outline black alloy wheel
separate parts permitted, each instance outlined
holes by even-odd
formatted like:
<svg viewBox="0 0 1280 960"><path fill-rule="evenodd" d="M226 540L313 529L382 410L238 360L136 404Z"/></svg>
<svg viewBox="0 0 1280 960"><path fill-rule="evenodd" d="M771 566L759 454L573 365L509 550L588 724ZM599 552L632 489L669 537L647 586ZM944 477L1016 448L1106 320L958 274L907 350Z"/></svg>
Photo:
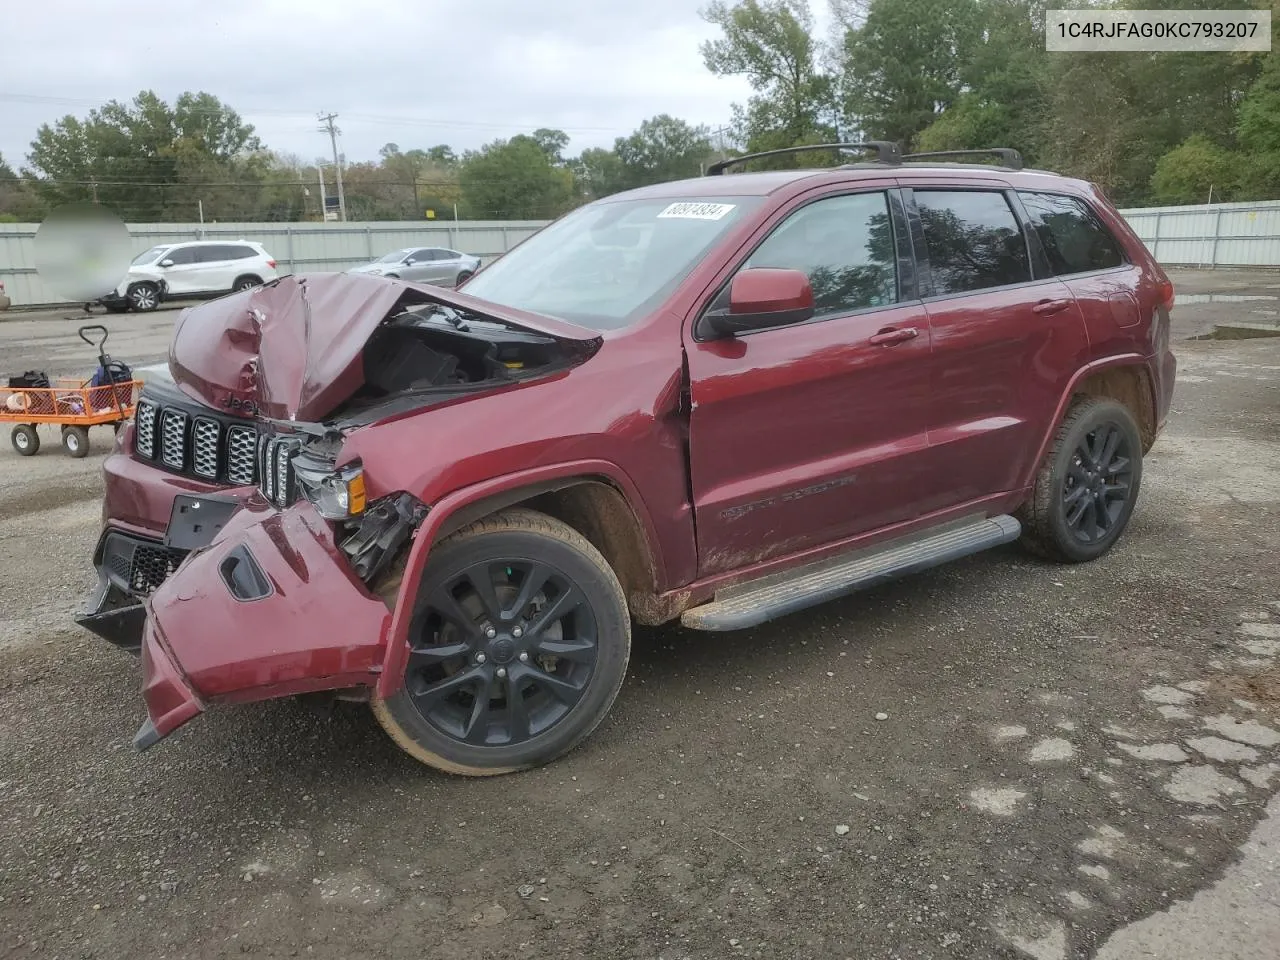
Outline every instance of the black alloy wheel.
<svg viewBox="0 0 1280 960"><path fill-rule="evenodd" d="M1023 542L1037 554L1062 562L1077 563L1096 559L1111 549L1126 528L1135 507L1141 483L1144 450L1141 435L1133 415L1125 405L1106 397L1078 398L1061 423L1049 451L1035 479L1032 496L1017 514L1024 527Z"/></svg>
<svg viewBox="0 0 1280 960"><path fill-rule="evenodd" d="M398 743L421 761L450 772L474 775L504 773L545 763L575 747L604 719L622 683L630 647L630 622L621 587L604 558L578 532L551 517L528 510L511 510L474 524L435 546L421 583L410 628L410 647L401 690L372 704L379 720Z"/></svg>

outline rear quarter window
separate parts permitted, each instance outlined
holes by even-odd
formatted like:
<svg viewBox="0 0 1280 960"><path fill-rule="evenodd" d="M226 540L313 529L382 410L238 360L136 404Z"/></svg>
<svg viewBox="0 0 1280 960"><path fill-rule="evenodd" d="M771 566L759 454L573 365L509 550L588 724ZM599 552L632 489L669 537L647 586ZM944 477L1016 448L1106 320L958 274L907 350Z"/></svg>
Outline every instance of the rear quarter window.
<svg viewBox="0 0 1280 960"><path fill-rule="evenodd" d="M1058 194L1030 192L1019 192L1019 198L1039 238L1054 275L1068 275L1116 267L1126 263L1122 248L1097 215L1079 198Z"/></svg>

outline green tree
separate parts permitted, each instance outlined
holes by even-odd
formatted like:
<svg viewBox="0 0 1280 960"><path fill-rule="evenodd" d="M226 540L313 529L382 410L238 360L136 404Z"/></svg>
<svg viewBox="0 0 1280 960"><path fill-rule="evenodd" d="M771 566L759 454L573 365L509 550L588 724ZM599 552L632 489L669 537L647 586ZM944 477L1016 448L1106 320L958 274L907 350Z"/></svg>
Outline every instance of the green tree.
<svg viewBox="0 0 1280 960"><path fill-rule="evenodd" d="M558 165L564 165L563 151L568 146L570 138L565 132L557 129L539 128L530 135L547 156L551 163Z"/></svg>
<svg viewBox="0 0 1280 960"><path fill-rule="evenodd" d="M233 110L208 93L183 93L171 107L150 91L143 91L128 104L113 100L81 120L70 115L39 128L28 155L28 173L42 198L52 204L92 199L114 207L129 219L194 219L198 200L207 189L214 209L206 209L206 216L224 219L251 204L244 187L259 184L268 161L260 156L261 144L250 126ZM241 189L215 190L222 186Z"/></svg>
<svg viewBox="0 0 1280 960"><path fill-rule="evenodd" d="M616 140L614 151L621 167L622 181L630 187L640 186L696 176L701 173L701 164L712 151L706 126L692 126L682 120L663 114L643 121L638 129L630 135Z"/></svg>
<svg viewBox="0 0 1280 960"><path fill-rule="evenodd" d="M1216 199L1222 200L1231 199L1238 173L1229 152L1216 145L1210 138L1197 133L1166 154L1156 163L1151 185L1153 199L1160 204L1190 204L1207 202L1211 188Z"/></svg>
<svg viewBox="0 0 1280 960"><path fill-rule="evenodd" d="M555 165L540 142L528 135L518 135L508 140L496 140L477 151L466 152L461 163L459 177L463 205L467 216L478 219L548 219L559 215L571 207L574 201L573 175L569 169Z"/></svg>
<svg viewBox="0 0 1280 960"><path fill-rule="evenodd" d="M570 162L576 186L584 199L591 200L601 198L628 188L628 184L621 160L615 150L602 148L589 148L582 151L579 157Z"/></svg>
<svg viewBox="0 0 1280 960"><path fill-rule="evenodd" d="M837 137L833 78L821 69L821 46L813 35L813 19L807 0L741 0L732 6L725 0L714 0L701 15L722 30L722 37L703 43L700 49L707 69L719 76L743 75L757 93L744 105L735 106L734 134L749 152L830 141ZM793 157L779 158L761 166L788 167L814 162L812 155L803 161Z"/></svg>
<svg viewBox="0 0 1280 960"><path fill-rule="evenodd" d="M964 88L965 76L982 35L978 0L870 0L863 23L845 31L841 52L842 98L847 121L869 138L900 142L905 148L914 148L918 136L958 100Z"/></svg>
<svg viewBox="0 0 1280 960"><path fill-rule="evenodd" d="M1238 111L1237 136L1241 150L1240 163L1240 190L1242 199L1280 199L1280 58L1273 52L1265 61L1260 74L1245 96ZM1280 34L1280 22L1273 22L1273 34ZM1273 46L1278 41L1273 37Z"/></svg>

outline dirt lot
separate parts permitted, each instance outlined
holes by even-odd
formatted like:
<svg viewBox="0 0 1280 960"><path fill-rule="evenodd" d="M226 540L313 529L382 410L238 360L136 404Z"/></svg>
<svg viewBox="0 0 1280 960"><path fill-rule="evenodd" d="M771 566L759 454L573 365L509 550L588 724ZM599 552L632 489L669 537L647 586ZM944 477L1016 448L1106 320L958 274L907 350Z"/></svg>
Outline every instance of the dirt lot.
<svg viewBox="0 0 1280 960"><path fill-rule="evenodd" d="M540 772L486 781L453 780L418 767L385 739L365 709L350 705L323 717L294 701L212 711L144 756L129 745L142 716L137 662L69 623L88 575L99 510L99 456L72 462L55 448L29 461L0 448L0 820L0 955L67 958L289 956L317 957L908 958L1091 958L1112 931L1191 896L1228 870L1280 781L1280 339L1185 342L1171 425L1148 459L1141 501L1127 537L1104 561L1072 569L1041 564L1010 547L740 634L702 635L672 627L638 633L631 674L610 720L576 753ZM1274 278L1180 275L1179 292L1276 293ZM1218 301L1177 308L1184 336L1270 301ZM1277 904L1237 898L1231 920L1258 949L1268 942L1258 926ZM6 364L13 337L34 337L38 321L0 327ZM1221 944L1200 956L1242 957Z"/></svg>

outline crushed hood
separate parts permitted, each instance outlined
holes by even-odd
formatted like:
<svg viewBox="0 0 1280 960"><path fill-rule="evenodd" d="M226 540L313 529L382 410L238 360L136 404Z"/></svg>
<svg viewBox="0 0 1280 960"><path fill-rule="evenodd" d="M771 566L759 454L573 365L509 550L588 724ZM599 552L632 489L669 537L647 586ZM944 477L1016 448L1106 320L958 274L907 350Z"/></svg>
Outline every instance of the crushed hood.
<svg viewBox="0 0 1280 960"><path fill-rule="evenodd" d="M363 273L289 275L276 281L186 309L179 315L170 347L170 370L174 381L185 394L215 409L282 420L319 421L351 397L364 383L362 350L377 326L409 306L435 302L550 337L585 354L596 349L600 334L562 321L501 306L456 292Z"/></svg>

